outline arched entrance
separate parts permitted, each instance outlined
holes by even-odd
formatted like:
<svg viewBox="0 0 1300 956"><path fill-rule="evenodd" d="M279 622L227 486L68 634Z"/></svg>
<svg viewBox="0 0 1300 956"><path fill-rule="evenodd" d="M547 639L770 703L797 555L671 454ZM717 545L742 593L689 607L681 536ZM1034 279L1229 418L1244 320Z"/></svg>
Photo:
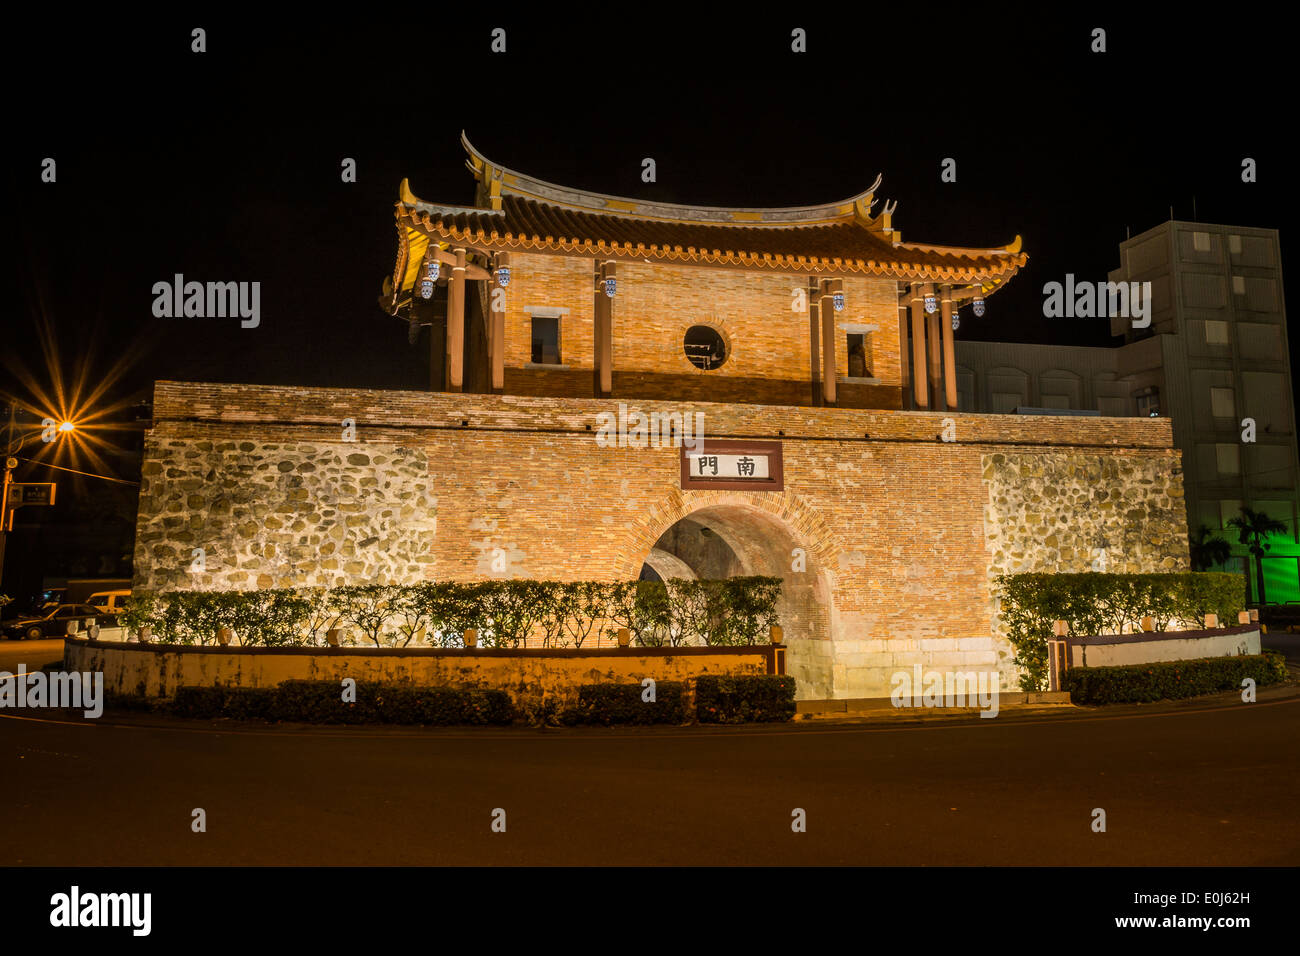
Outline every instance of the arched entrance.
<svg viewBox="0 0 1300 956"><path fill-rule="evenodd" d="M830 640L830 584L811 547L784 519L754 505L739 502L702 505L666 527L646 554L640 575L642 579L690 578L713 579L747 575L770 575L784 580L777 609L787 645L787 673L796 678L799 698L823 698L832 696L832 646Z"/></svg>

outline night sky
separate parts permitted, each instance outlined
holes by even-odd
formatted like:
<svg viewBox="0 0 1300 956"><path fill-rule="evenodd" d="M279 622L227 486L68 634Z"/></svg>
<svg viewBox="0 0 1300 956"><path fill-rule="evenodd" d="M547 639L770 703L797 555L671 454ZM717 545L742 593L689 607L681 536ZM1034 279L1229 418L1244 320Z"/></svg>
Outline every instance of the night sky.
<svg viewBox="0 0 1300 956"><path fill-rule="evenodd" d="M776 18L736 11L714 20L659 5L588 9L581 18L465 16L454 6L394 8L383 23L317 11L297 26L185 13L139 21L117 14L99 19L56 14L8 37L10 143L6 155L17 286L6 313L6 390L32 402L30 388L9 374L24 367L47 389L50 378L35 332L45 322L67 376L83 369L96 381L117 370L110 397L147 397L154 379L400 388L427 386L427 343L409 346L405 324L384 314L375 301L397 250L392 210L401 177L430 202L470 203L474 185L458 140L461 129L495 162L550 180L599 192L706 205L779 206L827 202L853 195L884 173L878 199L899 201L894 221L908 241L977 246L1002 245L1021 233L1031 262L978 320L964 314L960 338L1110 345L1106 320L1044 319L1041 286L1067 274L1102 280L1118 263L1117 243L1170 217L1208 221L1282 228L1293 165L1283 153L1293 123L1282 95L1291 54L1280 31L1190 19L1145 24L1127 13L1027 14L982 5L979 17L947 15L927 4L909 15L808 16L788 7ZM177 273L198 281L261 281L261 327L241 330L237 319L154 319L152 285ZM790 53L790 30L807 29L809 53ZM1259 183L1241 183L1242 157L1258 160ZM208 53L190 53L192 27L206 27ZM1108 53L1090 53L1091 29L1106 28ZM507 53L488 51L494 26L507 29ZM40 183L41 160L57 159L57 184ZM657 161L658 183L641 183L641 158ZM357 160L358 183L341 183L340 161ZM957 159L957 183L940 182L940 163Z"/></svg>

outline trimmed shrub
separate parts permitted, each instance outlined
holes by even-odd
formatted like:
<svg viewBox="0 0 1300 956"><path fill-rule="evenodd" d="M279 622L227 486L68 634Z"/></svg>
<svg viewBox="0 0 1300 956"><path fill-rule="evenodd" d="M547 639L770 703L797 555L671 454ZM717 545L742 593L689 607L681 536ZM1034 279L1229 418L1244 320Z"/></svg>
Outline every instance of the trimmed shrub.
<svg viewBox="0 0 1300 956"><path fill-rule="evenodd" d="M639 684L599 684L579 686L577 705L560 714L560 721L565 724L682 724L688 720L683 683L671 681L658 681L655 686L655 702L647 702L642 699L643 687Z"/></svg>
<svg viewBox="0 0 1300 956"><path fill-rule="evenodd" d="M219 717L323 724L342 723L350 724L373 723L444 725L477 724L509 724L515 717L509 697L504 691L446 687L424 687L405 684L357 683L356 703L343 703L341 682L327 681L290 680L274 688L180 687L169 709L174 716L208 719Z"/></svg>
<svg viewBox="0 0 1300 956"><path fill-rule="evenodd" d="M142 592L129 599L121 621L133 630L148 623L161 644L213 645L220 627L232 628L239 646L318 646L327 630L340 627L350 633L343 643L360 643L382 647L408 647L419 637L439 647L463 647L464 630L476 627L482 647L519 648L541 627L544 646L582 646L594 633L612 637L615 628L627 626L638 646L739 645L762 643L775 622L782 581L777 577L746 576L722 580L673 580L669 582L558 582L521 579L480 582L425 582L408 585L363 584L336 587L242 591L170 591L158 595Z"/></svg>
<svg viewBox="0 0 1300 956"><path fill-rule="evenodd" d="M225 691L223 687L183 686L178 688L170 706L171 711L175 716L205 719L219 717L222 713Z"/></svg>
<svg viewBox="0 0 1300 956"><path fill-rule="evenodd" d="M1242 679L1251 678L1260 686L1287 680L1287 673L1283 656L1273 651L1258 655L1238 656L1108 667L1070 667L1063 675L1062 688L1070 693L1072 701L1077 704L1099 704L1148 702L1189 697L1229 690L1240 690Z"/></svg>
<svg viewBox="0 0 1300 956"><path fill-rule="evenodd" d="M699 723L729 723L791 721L795 714L795 679L789 676L765 675L721 676L705 675L698 678L696 685L696 715Z"/></svg>
<svg viewBox="0 0 1300 956"><path fill-rule="evenodd" d="M1142 616L1153 616L1156 631L1166 631L1172 624L1184 629L1201 629L1205 613L1217 613L1222 624L1233 624L1246 603L1241 575L1215 572L1188 572L1135 574L1089 573L1034 573L1002 575L997 578L1003 627L1016 653L1012 661L1026 672L1019 678L1022 691L1045 690L1048 676L1047 643L1057 619L1067 621L1071 636L1086 636L1139 630Z"/></svg>

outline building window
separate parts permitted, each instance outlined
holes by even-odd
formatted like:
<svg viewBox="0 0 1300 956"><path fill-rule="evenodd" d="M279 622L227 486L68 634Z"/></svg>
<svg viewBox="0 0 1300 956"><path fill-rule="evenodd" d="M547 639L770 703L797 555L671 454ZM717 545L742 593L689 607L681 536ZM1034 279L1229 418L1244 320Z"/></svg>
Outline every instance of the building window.
<svg viewBox="0 0 1300 956"><path fill-rule="evenodd" d="M1233 294L1239 296L1243 296L1246 294L1245 281L1244 276L1232 275Z"/></svg>
<svg viewBox="0 0 1300 956"><path fill-rule="evenodd" d="M1208 232L1193 232L1194 251L1208 253L1210 250L1210 237Z"/></svg>
<svg viewBox="0 0 1300 956"><path fill-rule="evenodd" d="M1212 345L1225 345L1229 344L1229 339L1228 322L1219 320L1207 320L1205 323L1205 333L1206 343Z"/></svg>
<svg viewBox="0 0 1300 956"><path fill-rule="evenodd" d="M1233 255L1240 255L1242 251L1241 235L1229 235L1229 243L1230 253Z"/></svg>
<svg viewBox="0 0 1300 956"><path fill-rule="evenodd" d="M1219 501L1220 513L1220 524L1221 528L1226 529L1230 527L1228 523L1230 519L1241 517L1241 501L1232 499L1224 499Z"/></svg>
<svg viewBox="0 0 1300 956"><path fill-rule="evenodd" d="M846 346L848 377L853 378L867 378L872 377L872 366L873 362L870 338L870 333L860 332L848 332Z"/></svg>
<svg viewBox="0 0 1300 956"><path fill-rule="evenodd" d="M1238 475L1240 471L1240 450L1238 444L1220 443L1215 445L1217 465L1219 475Z"/></svg>
<svg viewBox="0 0 1300 956"><path fill-rule="evenodd" d="M1212 387L1210 391L1212 414L1214 418L1235 419L1235 410L1234 389L1227 387Z"/></svg>
<svg viewBox="0 0 1300 956"><path fill-rule="evenodd" d="M533 315L531 320L532 336L532 355L531 359L534 364L545 364L556 365L560 364L560 318L556 316L547 316Z"/></svg>
<svg viewBox="0 0 1300 956"><path fill-rule="evenodd" d="M710 370L719 367L726 361L727 355L726 343L716 329L705 325L695 325L688 329L685 335L683 347L686 358L695 366L703 370Z"/></svg>
<svg viewBox="0 0 1300 956"><path fill-rule="evenodd" d="M1159 415L1159 389L1153 386L1135 393L1138 417L1155 417Z"/></svg>

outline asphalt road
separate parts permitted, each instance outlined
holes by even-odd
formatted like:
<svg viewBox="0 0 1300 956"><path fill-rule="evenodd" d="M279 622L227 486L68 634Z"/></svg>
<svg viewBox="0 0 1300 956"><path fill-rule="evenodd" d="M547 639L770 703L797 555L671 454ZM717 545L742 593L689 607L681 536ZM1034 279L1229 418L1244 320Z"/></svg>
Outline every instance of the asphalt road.
<svg viewBox="0 0 1300 956"><path fill-rule="evenodd" d="M1300 830L1295 811L1300 791L1300 698L1292 688L1246 705L1229 693L1212 705L1164 705L1030 717L1013 714L910 725L798 725L768 728L627 730L293 728L188 722L62 723L26 712L0 711L0 818L7 823L0 863L11 865L367 864L505 864L1294 865L1300 862ZM12 670L15 654L33 666L58 657L58 642L0 646L0 669ZM192 809L206 810L207 833L191 832ZM793 809L806 810L807 832L791 832ZM1106 810L1106 833L1092 832L1093 808ZM506 833L491 832L495 808L506 810Z"/></svg>

